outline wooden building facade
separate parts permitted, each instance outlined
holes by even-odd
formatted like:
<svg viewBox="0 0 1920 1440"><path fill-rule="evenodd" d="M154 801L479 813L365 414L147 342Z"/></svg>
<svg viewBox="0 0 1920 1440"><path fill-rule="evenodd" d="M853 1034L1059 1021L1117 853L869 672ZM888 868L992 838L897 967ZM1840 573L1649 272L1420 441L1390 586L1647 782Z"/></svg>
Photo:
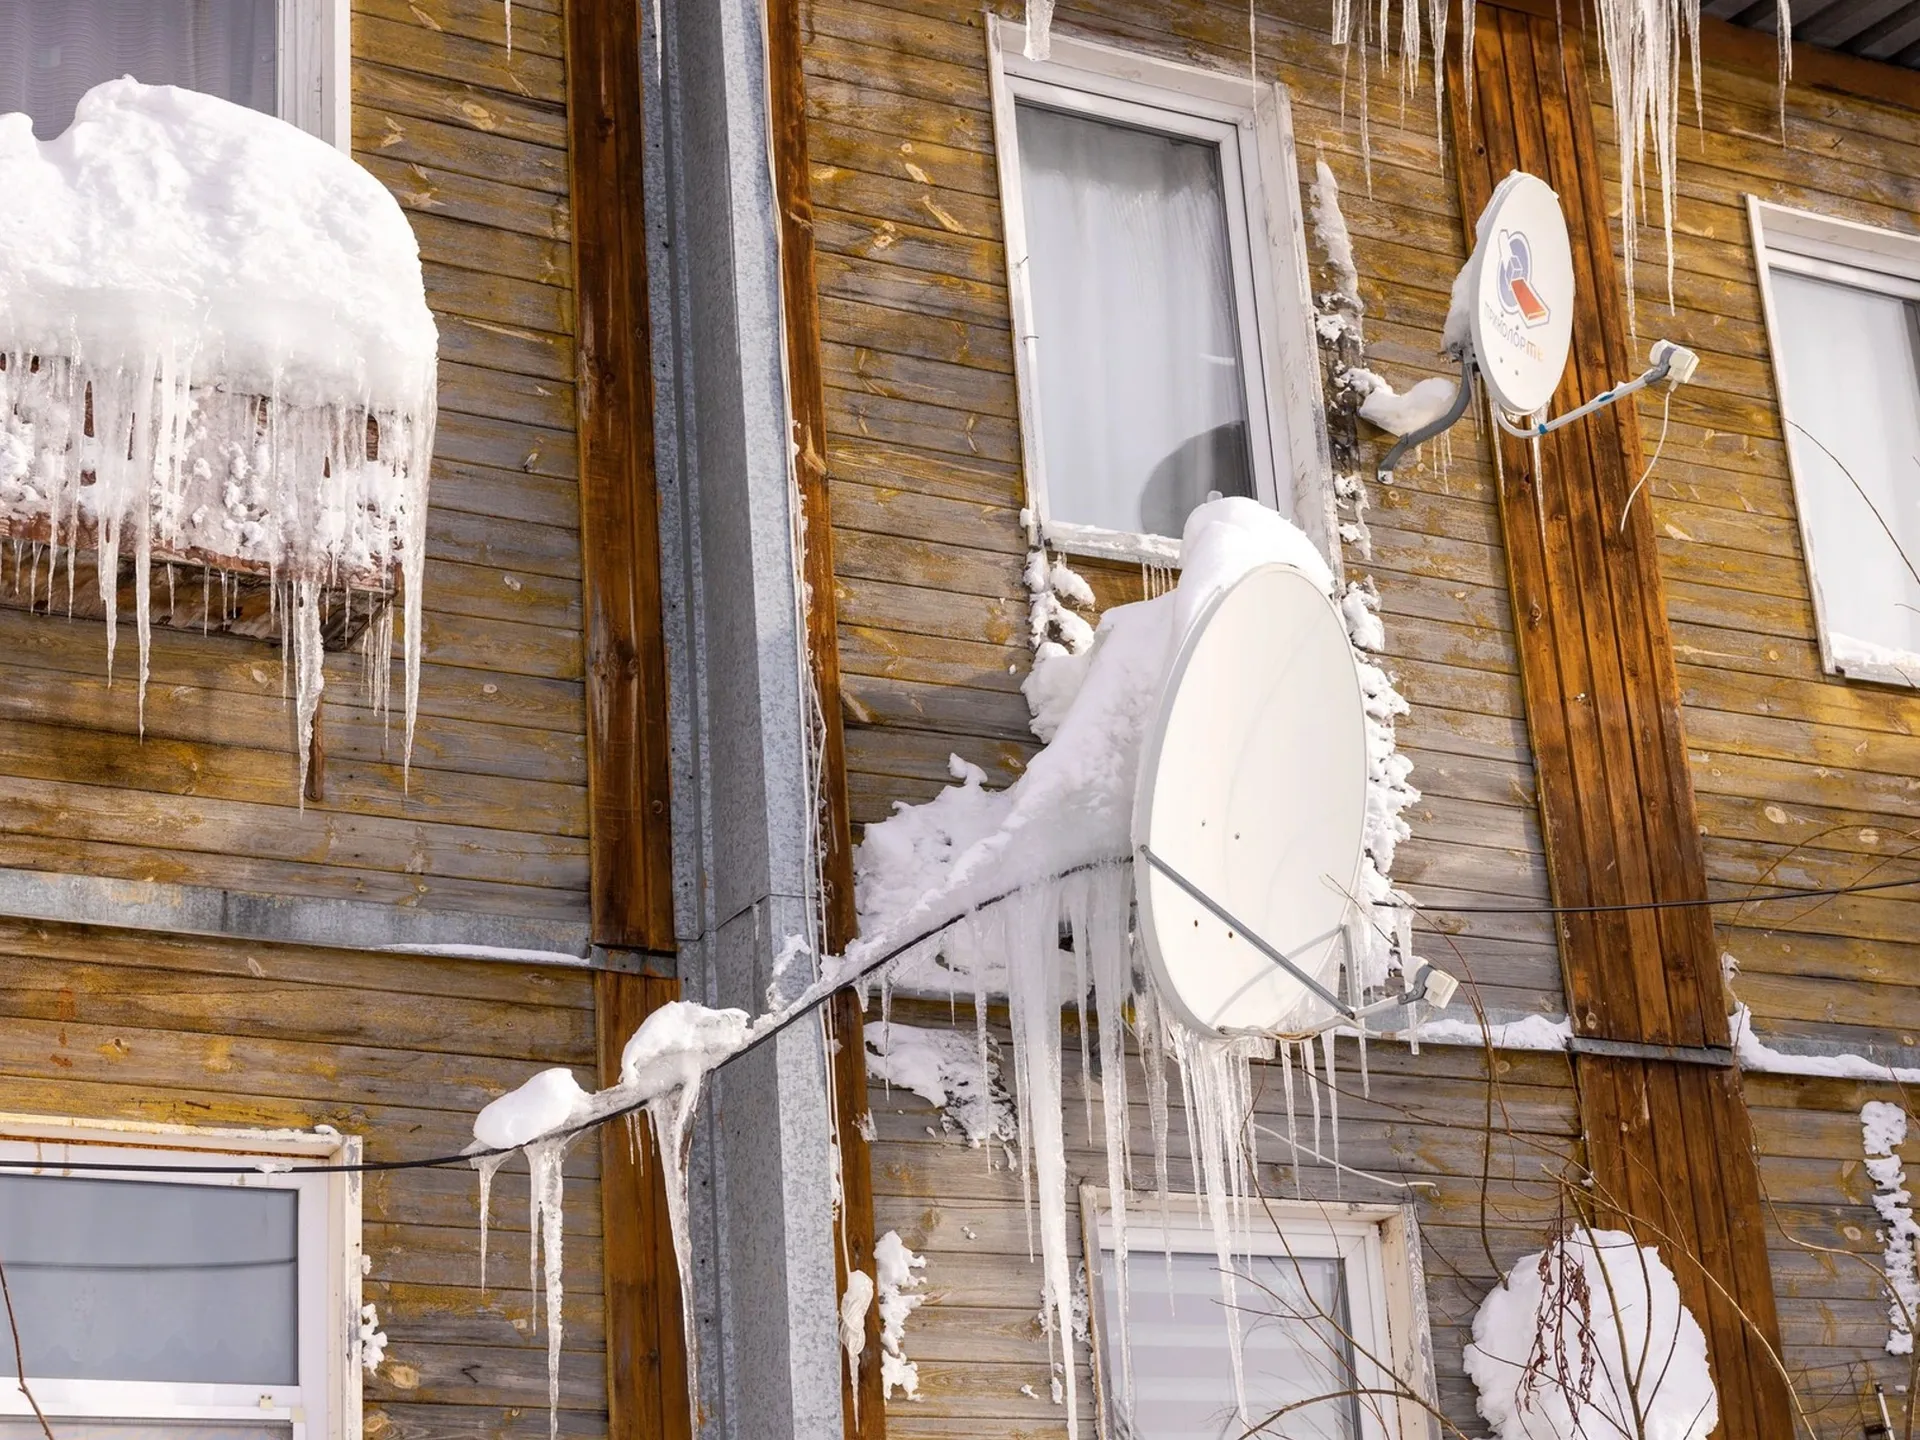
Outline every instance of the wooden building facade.
<svg viewBox="0 0 1920 1440"><path fill-rule="evenodd" d="M1844 582L1808 564L1781 393L1783 321L1770 318L1754 201L1843 223L1912 263L1920 87L1909 72L1799 45L1782 95L1773 37L1707 20L1700 96L1682 85L1670 304L1651 153L1630 294L1611 103L1592 12L1504 0L1482 4L1464 75L1455 8L1442 99L1427 57L1403 83L1397 34L1390 63L1330 44L1327 6L1061 2L1051 30L1061 84L1099 89L1076 65L1151 83L1161 61L1191 72L1193 93L1238 81L1283 89L1295 193L1266 195L1270 220L1302 236L1320 313L1339 279L1313 214L1316 163L1331 168L1357 266L1366 364L1398 384L1456 373L1440 342L1452 285L1491 185L1515 167L1546 177L1571 217L1580 290L1575 353L1556 411L1636 373L1656 336L1698 351L1700 373L1664 407L1657 391L1548 443L1541 455L1494 437L1478 404L1450 441L1378 484L1372 471L1391 438L1354 418L1330 353L1323 403L1337 456L1365 478L1364 538L1350 515L1334 563L1378 588L1389 669L1413 708L1397 729L1422 794L1392 877L1432 911L1418 945L1494 1020L1571 1016L1572 1050L1374 1045L1371 1099L1343 1091L1344 1161L1380 1181L1301 1165L1305 1194L1412 1211L1421 1241L1436 1403L1449 1433L1482 1431L1461 1359L1477 1306L1501 1273L1567 1223L1571 1194L1552 1174L1593 1174L1606 1214L1662 1244L1709 1339L1725 1435L1858 1434L1909 1376L1889 1343L1883 1232L1862 1150L1861 1105L1901 1099L1911 1053L1912 890L1737 904L1774 886L1822 891L1911 874L1915 761L1903 748L1920 712L1909 686L1847 678L1823 645L1816 594ZM950 784L950 754L1008 781L1037 748L1021 683L1031 661L1025 569L1037 533L1009 247L1004 70L1018 49L1023 8L877 0L799 0L797 23L811 285L787 296L818 327L818 377L796 365L796 416L818 405L833 563L833 638L852 830ZM873 1223L926 1256L926 1300L906 1323L921 1394L886 1401L883 1427L900 1435L1060 1433L1019 1176L958 1144L926 1102L874 1081ZM1156 591L1156 551L1118 560L1072 540L1047 547L1090 580L1102 609ZM1067 1064L1070 1179L1104 1185L1101 1124ZM1283 1132L1277 1080L1264 1087L1255 1122ZM893 1018L945 1028L946 1003L920 1013L896 996ZM1136 1166L1148 1163L1144 1097L1128 1122ZM1848 1079L1845 1055L1868 1057L1886 1080ZM1291 1197L1295 1171L1277 1162L1261 1181ZM1176 1127L1174 1189L1195 1188ZM1897 547L1859 560L1899 573ZM1092 1354L1074 1342L1085 1397Z"/></svg>
<svg viewBox="0 0 1920 1440"><path fill-rule="evenodd" d="M482 1218L466 1167L380 1170L470 1145L474 1112L540 1068L569 1066L590 1087L617 1075L620 1047L641 1019L677 991L657 496L642 212L640 52L637 11L617 4L291 0L256 8L255 54L283 115L349 152L390 190L411 223L440 336L438 436L431 482L422 637L425 656L410 769L402 766L398 683L392 715L378 712L368 672L392 657L356 647L332 654L304 797L277 646L262 638L202 633L199 572L178 577L179 609L158 602L142 733L125 652L110 688L99 620L37 602L26 587L41 555L13 545L0 609L0 1152L47 1166L2 1177L27 1369L46 1359L35 1327L35 1269L81 1285L59 1265L114 1248L92 1231L67 1255L31 1173L60 1173L94 1186L73 1214L153 1177L138 1170L84 1181L84 1165L117 1154L135 1164L372 1163L326 1186L326 1219L311 1234L300 1220L298 1314L259 1320L262 1331L295 1324L328 1370L327 1399L303 1349L298 1389L260 1397L261 1434L303 1423L309 1436L546 1435L548 1318L527 1283L530 1237L520 1178L493 1197L491 1284L482 1285ZM651 1175L625 1137L576 1146L566 1164L564 1347L559 1359L558 1432L654 1435L687 1423L678 1298ZM166 67L189 25L240 26L239 7L171 7L150 32L120 34L130 12L73 15L63 49L10 35L35 66L79 68L122 60L149 80L207 83ZM156 1183L143 1188L153 1254L183 1243L153 1195L226 1193ZM106 1401L40 1388L56 1433ZM380 1358L345 1298L393 1342Z"/></svg>
<svg viewBox="0 0 1920 1440"><path fill-rule="evenodd" d="M308 114L392 192L414 228L442 347L417 738L408 772L353 652L331 655L312 787L298 795L277 655L264 640L157 626L143 734L124 684L107 688L98 623L0 603L0 1155L212 1152L253 1160L396 1162L460 1151L479 1106L549 1065L605 1082L638 1021L676 994L761 1009L787 935L853 938L852 848L864 826L947 785L954 754L1003 784L1038 750L1026 697L1036 435L1022 389L1002 144L1024 6L920 0L279 0L282 64L324 51ZM1419 800L1392 878L1431 909L1420 946L1493 1022L1570 1020L1570 1043L1373 1045L1369 1093L1342 1092L1342 1165L1265 1163L1260 1179L1377 1259L1385 1342L1428 1389L1379 1425L1481 1433L1462 1354L1487 1291L1583 1208L1661 1245L1709 1341L1726 1436L1849 1436L1877 1417L1876 1382L1903 1408L1860 1107L1903 1098L1918 1029L1910 889L1736 903L1769 886L1825 892L1910 874L1920 706L1893 661L1859 656L1834 608L1851 555L1829 563L1781 396L1792 382L1774 270L1920 298L1920 88L1908 70L1800 46L1782 99L1770 37L1713 20L1676 154L1671 307L1661 231L1642 224L1630 295L1610 102L1590 17L1527 0L1483 0L1471 55L1454 14L1443 73L1331 45L1319 0L1059 0L1048 65L1102 76L1123 106L1170 82L1250 115L1271 248L1243 259L1248 282L1295 308L1260 490L1378 595ZM568 1157L559 1429L568 1435L1053 1435L1063 1431L1016 1172L953 1140L932 1108L866 1075L859 1003L838 997L826 1044L798 1029L719 1080L695 1147L695 1323L685 1332L658 1177L618 1126ZM372 1303L390 1344L362 1383L355 1315L329 1371L328 1436L537 1435L548 1375L516 1178L495 1194L488 1287L471 1175L401 1168L318 1189L339 1233L315 1284ZM1341 367L1363 362L1398 385L1453 372L1440 338L1480 202L1512 167L1545 176L1567 204L1580 268L1578 341L1559 409L1630 373L1655 335L1699 352L1699 376L1529 451L1474 415L1386 485ZM883 1396L878 1312L848 1377L836 1301L888 1231L925 1257L923 1301L904 1324L920 1397ZM1098 1334L1102 1120L1066 1065L1067 1154ZM1052 543L1110 608L1168 584L1166 548L1101 545ZM1352 241L1361 329L1312 328L1341 307L1323 163ZM1139 1086L1124 1128L1144 1165L1152 1121ZM948 1027L947 1007L898 999L894 1020ZM1291 1123L1268 1083L1251 1120L1278 1137ZM696 1336L698 1422L686 1414L687 1332ZM1360 486L1339 507L1319 444ZM1082 1397L1096 1393L1093 1350L1073 1339ZM1196 1184L1176 1122L1172 1188Z"/></svg>

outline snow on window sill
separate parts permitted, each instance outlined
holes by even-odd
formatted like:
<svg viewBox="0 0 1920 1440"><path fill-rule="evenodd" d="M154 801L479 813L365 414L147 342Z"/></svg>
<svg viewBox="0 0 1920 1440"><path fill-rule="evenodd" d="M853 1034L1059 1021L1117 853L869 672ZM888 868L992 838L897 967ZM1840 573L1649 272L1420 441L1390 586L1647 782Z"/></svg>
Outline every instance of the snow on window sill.
<svg viewBox="0 0 1920 1440"><path fill-rule="evenodd" d="M1042 532L1045 542L1055 550L1070 554L1168 567L1177 566L1180 549L1180 539L1158 535L1110 530L1105 528L1049 520L1044 523Z"/></svg>
<svg viewBox="0 0 1920 1440"><path fill-rule="evenodd" d="M1850 681L1882 684L1911 689L1920 688L1920 655L1884 646L1833 631L1826 636L1827 672Z"/></svg>

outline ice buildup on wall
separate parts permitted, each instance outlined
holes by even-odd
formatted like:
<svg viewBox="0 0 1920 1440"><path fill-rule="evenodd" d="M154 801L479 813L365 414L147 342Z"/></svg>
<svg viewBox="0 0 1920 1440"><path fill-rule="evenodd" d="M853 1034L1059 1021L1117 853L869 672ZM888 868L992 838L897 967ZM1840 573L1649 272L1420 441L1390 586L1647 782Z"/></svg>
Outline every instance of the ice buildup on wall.
<svg viewBox="0 0 1920 1440"><path fill-rule="evenodd" d="M404 598L405 734L410 752L417 693L427 485L435 422L437 340L412 229L386 188L338 150L282 121L204 94L123 79L102 83L82 98L67 132L41 143L24 113L0 116L0 537L42 547L72 606L76 550L112 557L97 566L111 676L121 559L131 560L139 659L136 703L143 711L157 559L190 574L245 572L268 579L293 681L303 766L321 690L325 614L341 590L389 594L397 577ZM383 695L387 655L369 655Z"/></svg>

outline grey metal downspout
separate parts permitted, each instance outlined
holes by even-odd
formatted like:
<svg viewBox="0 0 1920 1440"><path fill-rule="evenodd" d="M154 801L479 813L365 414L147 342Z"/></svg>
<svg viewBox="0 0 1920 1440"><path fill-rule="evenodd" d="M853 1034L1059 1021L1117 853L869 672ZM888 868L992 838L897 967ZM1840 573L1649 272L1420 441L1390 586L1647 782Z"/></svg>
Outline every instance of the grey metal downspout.
<svg viewBox="0 0 1920 1440"><path fill-rule="evenodd" d="M648 92L647 199L672 734L676 916L682 981L688 998L760 1011L783 937L809 934L812 813L805 780L804 633L799 624L778 246L770 153L762 13L756 0L640 0ZM799 1025L766 1050L715 1077L695 1132L692 1195L703 1435L738 1440L840 1440L841 1422L827 1065L818 1028Z"/></svg>

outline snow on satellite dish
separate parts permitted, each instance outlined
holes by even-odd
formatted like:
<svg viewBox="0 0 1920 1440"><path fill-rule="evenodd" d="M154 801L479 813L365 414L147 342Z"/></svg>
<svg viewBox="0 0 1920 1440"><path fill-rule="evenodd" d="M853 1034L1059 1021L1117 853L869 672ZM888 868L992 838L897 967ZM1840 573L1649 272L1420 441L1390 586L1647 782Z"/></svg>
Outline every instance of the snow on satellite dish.
<svg viewBox="0 0 1920 1440"><path fill-rule="evenodd" d="M1363 859L1368 770L1365 706L1348 635L1339 613L1317 584L1290 566L1270 564L1253 569L1216 597L1191 630L1177 657L1143 753L1133 824L1140 929L1154 977L1183 1020L1205 1031L1297 1032L1323 1025L1334 1013L1303 976L1334 992L1345 947L1341 941ZM1247 934L1284 955L1302 976L1274 963Z"/></svg>
<svg viewBox="0 0 1920 1440"><path fill-rule="evenodd" d="M1554 396L1568 359L1573 318L1574 282L1572 248L1557 194L1539 178L1515 170L1499 184L1479 220L1468 293L1473 306L1469 319L1477 365L1496 404L1511 415L1530 415L1542 409Z"/></svg>

